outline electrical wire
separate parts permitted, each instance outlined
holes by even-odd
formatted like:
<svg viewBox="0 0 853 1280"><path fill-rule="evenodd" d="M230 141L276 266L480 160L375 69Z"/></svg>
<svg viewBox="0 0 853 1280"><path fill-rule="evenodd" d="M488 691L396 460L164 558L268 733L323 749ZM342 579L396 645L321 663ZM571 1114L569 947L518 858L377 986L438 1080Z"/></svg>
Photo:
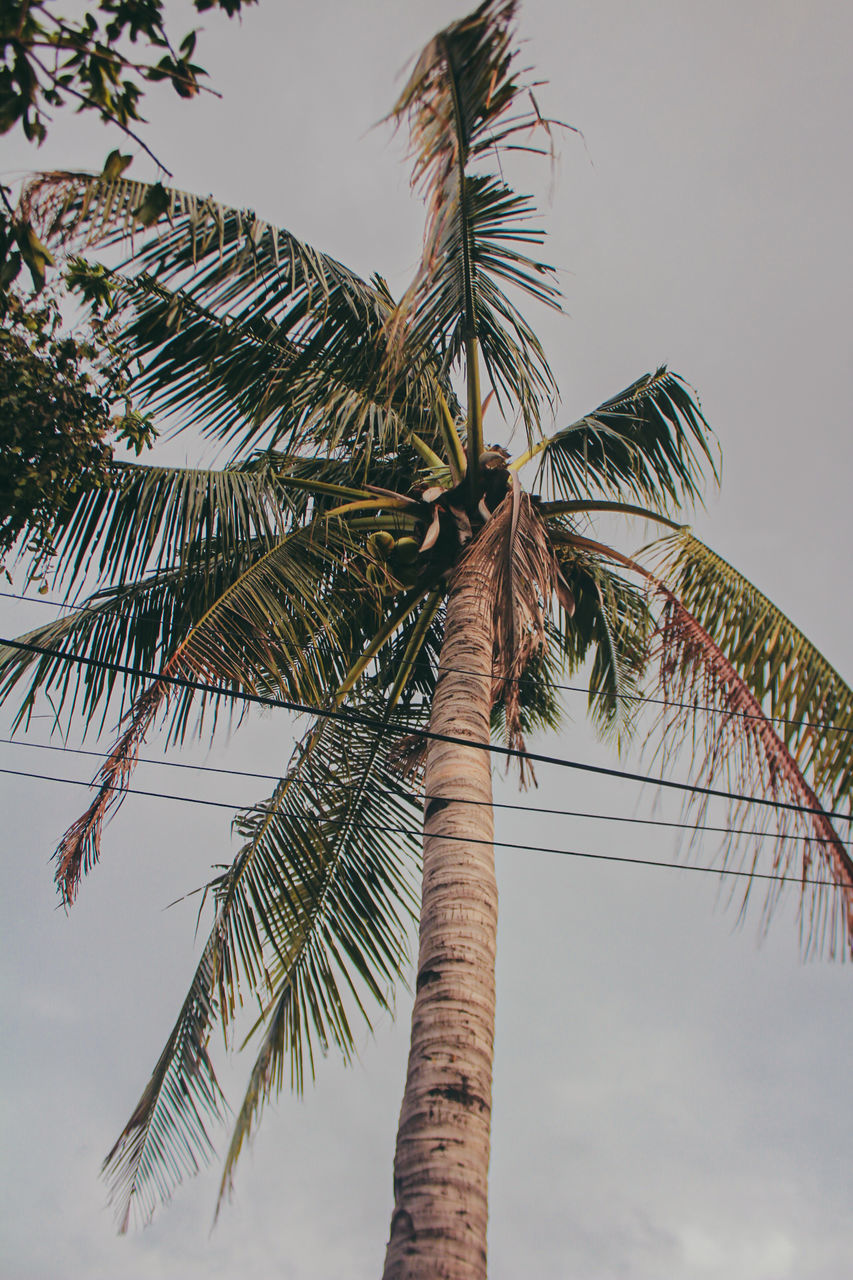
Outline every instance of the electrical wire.
<svg viewBox="0 0 853 1280"><path fill-rule="evenodd" d="M781 837L775 832L756 829L732 827L584 811L571 810L506 802L481 800L445 795L436 797L398 788L391 793L414 802L427 802L433 798L476 807L488 807L524 813L630 824L728 835L747 836L759 839L781 839L820 844L840 844L853 846L853 841L811 835L789 834ZM179 761L137 756L137 763L156 767L195 771L279 783L282 779L280 775ZM0 745L39 749L96 759L103 761L108 753L56 744L30 742L12 738L0 738Z"/></svg>
<svg viewBox="0 0 853 1280"><path fill-rule="evenodd" d="M486 742L481 742L420 728L411 728L410 733L427 741L439 741L512 759L518 759L646 784L668 789L776 809L853 822L853 815L804 805L695 784L684 783L652 776ZM233 691L227 688L77 654L0 637L0 645L57 659L144 678L154 683L166 684L228 698L380 730L388 729L383 719L366 715L353 709L332 709L264 695Z"/></svg>
<svg viewBox="0 0 853 1280"><path fill-rule="evenodd" d="M853 734L853 727L834 724L830 722L801 720L783 717L766 716L744 711L727 711L721 708L697 703L676 701L643 694L626 694L622 695L626 701L645 703L668 708L700 712L715 716L789 726L795 728L811 728L839 733ZM10 592L0 592L0 597L13 599L81 612L97 612L85 606L28 596ZM438 675L443 671L465 674L478 678L491 680L492 676L485 676L480 672L439 664L435 670ZM579 686L556 683L552 687L558 691L579 694L596 694L595 690L587 686ZM429 666L432 670L432 664L423 659L415 659L414 666ZM522 680L522 676L506 676L507 681L518 682Z"/></svg>
<svg viewBox="0 0 853 1280"><path fill-rule="evenodd" d="M832 724L832 722L800 720L741 711L730 710L694 702L684 702L642 694L622 693L621 697L627 701L644 703L671 709L686 710L694 713L699 712L732 720L744 720L802 728L811 728L839 733L853 734L853 727ZM597 691L588 686L573 686L556 683L550 686L556 690L575 693L596 695ZM445 667L440 662L436 669L438 674L445 670L486 679L493 677L455 667ZM501 677L519 683L524 677L508 677Z"/></svg>
<svg viewBox="0 0 853 1280"><path fill-rule="evenodd" d="M753 880L755 879L815 887L843 889L836 881L805 878L799 875L780 875L776 873L762 872L641 858L631 858L620 855L600 854L554 847L442 834L440 839L452 842L479 844L525 852L548 853L572 858L678 870ZM127 794L216 808L237 809L244 813L268 814L269 810L262 805L242 806L223 801L158 792L126 786L116 786L114 790ZM421 830L381 824L361 823L346 819L323 818L324 823L335 826L346 826L353 829L403 835L421 838ZM0 774L87 787L86 781L5 768L0 768ZM307 814L288 811L285 816L308 818Z"/></svg>

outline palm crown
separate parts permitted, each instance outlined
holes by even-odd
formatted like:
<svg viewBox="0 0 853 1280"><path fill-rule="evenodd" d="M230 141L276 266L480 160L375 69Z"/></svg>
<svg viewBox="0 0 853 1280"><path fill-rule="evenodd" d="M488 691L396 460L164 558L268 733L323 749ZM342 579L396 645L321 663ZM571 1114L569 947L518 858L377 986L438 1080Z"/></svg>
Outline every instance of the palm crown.
<svg viewBox="0 0 853 1280"><path fill-rule="evenodd" d="M55 580L69 593L87 590L86 607L23 637L34 650L0 649L3 695L18 690L24 717L39 690L50 690L92 722L120 695L125 709L120 734L96 779L94 801L57 848L57 883L68 904L99 855L102 822L121 797L143 737L164 718L174 741L201 730L239 694L277 697L322 711L307 729L273 795L237 818L243 843L234 861L208 885L215 916L185 1003L143 1095L105 1165L123 1227L135 1206L144 1217L209 1150L208 1123L223 1107L207 1044L218 1019L229 1033L245 998L258 997L257 1058L225 1162L223 1189L265 1102L289 1074L299 1088L317 1046L353 1050L353 1018L384 1006L407 961L407 927L417 911L415 872L426 787L426 855L436 858L460 837L445 823L473 765L459 739L498 737L520 752L526 733L558 724L560 676L586 668L590 709L604 733L629 738L641 692L659 696L662 754L688 746L699 778L786 801L781 834L805 835L797 854L840 888L803 906L808 938L853 949L853 865L826 812L852 807L853 775L846 735L853 726L853 693L808 641L760 592L688 532L680 517L716 473L714 440L689 385L661 367L578 420L547 435L542 410L556 405L556 388L544 352L515 299L560 305L555 273L539 257L532 202L505 185L498 157L507 148L549 151L553 130L516 68L513 0L489 0L423 50L391 115L410 127L415 178L429 210L422 259L409 289L396 300L380 276L369 280L255 216L156 185L73 174L43 175L25 194L31 218L65 246L120 243L130 253L121 269L75 268L84 288L121 321L125 348L137 361L136 391L152 408L230 449L231 463L215 471L115 463L109 485L93 485L55 531ZM597 539L589 517L613 511L659 523L663 537L632 555ZM526 435L518 457L484 439L483 385ZM393 1257L413 1177L398 1146L398 1194L387 1275L405 1274ZM429 758L442 734L455 740L457 783L444 786ZM482 732L459 722L459 677L486 717ZM773 866L789 869L794 845L779 841ZM96 660L80 683L67 654ZM464 836L487 846L490 826Z"/></svg>

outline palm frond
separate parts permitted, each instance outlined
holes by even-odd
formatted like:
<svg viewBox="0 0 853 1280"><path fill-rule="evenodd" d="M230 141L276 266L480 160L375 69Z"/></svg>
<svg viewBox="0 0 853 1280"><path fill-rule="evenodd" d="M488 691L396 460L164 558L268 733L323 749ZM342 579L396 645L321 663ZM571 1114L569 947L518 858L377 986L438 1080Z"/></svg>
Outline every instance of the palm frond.
<svg viewBox="0 0 853 1280"><path fill-rule="evenodd" d="M110 1182L110 1202L117 1214L120 1234L127 1231L132 1215L144 1226L151 1218L157 1205L168 1200L174 1187L196 1172L214 1153L208 1130L209 1122L225 1120L226 1106L207 1048L211 1027L217 1015L215 997L217 978L219 926L217 922L205 947L182 1009L149 1081L121 1135L103 1162L102 1173Z"/></svg>
<svg viewBox="0 0 853 1280"><path fill-rule="evenodd" d="M661 585L656 592L664 604L658 634L659 687L666 704L654 729L663 733L659 752L664 768L675 759L689 759L701 784L722 787L744 794L759 794L782 802L782 808L751 810L747 801L734 805L733 818L742 819L748 809L753 820L752 832L758 837L774 823L778 838L773 844L772 870L784 876L802 876L801 924L806 952L827 942L831 954L838 948L853 956L853 862L798 764L747 683L722 648L676 596ZM721 866L728 866L744 840L732 834L723 850ZM765 906L765 924L783 889L781 883L770 888ZM751 858L745 855L747 869L756 870L761 846L757 839ZM836 888L808 887L808 879L831 880ZM697 797L693 805L703 812L708 797ZM798 847L786 837L794 832L804 837ZM694 716L685 709L692 699L697 706ZM801 850L800 866L794 865L795 847Z"/></svg>
<svg viewBox="0 0 853 1280"><path fill-rule="evenodd" d="M315 1035L324 1051L332 1040L348 1059L353 1049L348 1003L370 1021L363 1003L368 996L385 1008L407 954L408 927L416 906L415 878L421 806L400 786L396 748L401 734L426 721L428 704L408 697L399 709L397 702L434 627L441 593L435 592L417 612L398 610L405 646L401 662L383 666L354 695L355 706L378 727L319 718L295 750L288 770L268 802L243 814L236 826L247 839L230 867L208 886L217 903L216 917L178 1023L131 1118L105 1162L103 1171L125 1225L132 1205L142 1203L149 1216L157 1200L168 1200L177 1180L206 1157L212 1145L202 1116L194 1129L185 1122L185 1100L206 1093L212 1073L205 1045L217 1017L227 1032L249 993L260 1002L262 1022L275 1000L225 1167L229 1186L236 1157L271 1089L281 1087L285 1060L290 1059L293 1085L303 1088L306 1056L313 1065ZM348 676L331 702L339 704L351 682ZM373 640L364 653L376 660L377 646Z"/></svg>
<svg viewBox="0 0 853 1280"><path fill-rule="evenodd" d="M666 515L674 508L700 500L705 472L719 479L712 434L689 387L679 376L662 367L653 374L646 375L583 418L536 445L510 465L514 471L538 455L540 471L556 499L586 499L597 492L623 501L632 498Z"/></svg>
<svg viewBox="0 0 853 1280"><path fill-rule="evenodd" d="M289 607L281 593L291 591L291 607L302 598L297 586L304 576L306 590L317 590L313 608L333 593L330 574L347 559L352 543L344 528L321 521L316 538L307 526L275 538L271 520L258 539L248 518L242 525L239 512L229 528L227 504L216 538L199 545L198 554L181 562L182 543L174 541L178 565L97 590L62 616L18 638L34 651L0 646L0 697L5 698L27 678L14 724L27 720L39 691L52 693L59 712L80 712L87 728L100 711L102 727L113 693L120 688L124 705L140 696L147 676L178 650L202 623L205 636L222 627L222 635L210 645L219 655L212 663L199 663L211 679L230 680L244 659L247 672L255 662L257 687L280 687L272 656L285 637ZM152 532L149 506L118 501L113 511L114 536L102 540L94 523L91 530L96 549L103 552L94 569L121 576L138 569L138 560L164 558L160 540ZM359 613L361 584L352 557L340 583L344 598L334 606L338 617ZM255 600L254 620L239 610L250 606L255 588L277 613L264 621ZM186 523L183 485L178 484L178 498L164 524ZM94 570L81 555L69 562L74 573ZM255 632L254 652L240 653L247 639L238 628ZM147 487L147 476L139 488L132 484L129 491L140 499ZM230 646L233 660L231 675L226 677L224 666ZM163 492L171 498L171 475L166 471ZM84 657L85 678L72 656ZM361 641L350 620L347 625L357 644ZM57 657L38 653L38 647L56 651ZM207 473L200 473L203 504ZM174 693L175 705L182 704L180 693ZM295 683L288 686L297 697Z"/></svg>
<svg viewBox="0 0 853 1280"><path fill-rule="evenodd" d="M148 672L158 669L164 656L174 652L218 598L268 548L262 543L244 543L242 560L223 559L213 572L206 566L157 572L130 583L106 587L88 597L83 604L19 638L34 649L30 651L0 646L0 695L5 701L18 684L24 685L13 726L27 721L39 693L50 694L57 715L81 714L84 731L97 719L99 731L113 706L113 695L120 693L119 714L143 692ZM84 658L85 676L74 659ZM36 652L39 648L54 651L56 656ZM177 692L172 696L175 709L180 699Z"/></svg>
<svg viewBox="0 0 853 1280"><path fill-rule="evenodd" d="M533 103L526 104L515 117L508 113L519 110L519 99L527 97L528 90L512 73L517 53L513 45L517 0L485 0L475 11L439 32L423 49L391 113L396 120L409 119L414 166L413 181L438 194L456 166L464 165L470 157L490 153L510 138L543 123Z"/></svg>
<svg viewBox="0 0 853 1280"><path fill-rule="evenodd" d="M440 32L423 51L391 115L399 122L408 119L414 159L413 184L423 191L429 211L421 267L390 324L398 365L425 352L439 352L448 369L465 349L470 372L479 347L496 394L516 403L530 434L539 426L539 398L556 394L552 374L535 334L502 289L507 284L545 304L558 307L559 293L552 268L523 251L524 246L542 244L544 233L529 224L534 209L528 198L513 192L498 175L468 172L468 165L516 144L516 138L547 127L527 86L515 77L513 40L516 0L488 0L470 15Z"/></svg>
<svg viewBox="0 0 853 1280"><path fill-rule="evenodd" d="M169 414L180 428L191 427L214 439L239 441L239 451L249 443L290 450L321 445L329 452L345 442L354 456L389 451L416 431L425 439L438 441L438 421L432 389L438 375L411 364L399 384L390 389L383 371L385 339L376 316L370 322L342 299L327 303L322 314L307 320L265 314L266 299L253 299L240 312L209 307L196 277L172 289L146 272L133 276L112 272L114 317L121 320L121 350L143 362L134 382L134 396L148 411Z"/></svg>
<svg viewBox="0 0 853 1280"><path fill-rule="evenodd" d="M225 1163L221 1196L231 1188L236 1161L268 1098L281 1088L288 1066L292 1085L299 1091L313 1065L316 1045L324 1052L334 1043L347 1060L355 1050L351 1022L353 1011L369 1024L366 1000L390 1009L392 991L408 955L408 929L417 907L416 875L421 810L401 791L393 748L401 735L428 718L425 705L394 711L380 700L371 704L384 726L376 731L330 722L312 732L301 749L289 783L286 778L262 812L244 815L237 825L247 840L236 861L214 886L220 912L227 912L226 956L222 968L222 1008L233 1010L242 980L258 992L263 1005L258 1025L264 1033Z"/></svg>
<svg viewBox="0 0 853 1280"><path fill-rule="evenodd" d="M130 254L123 273L107 275L115 286L116 317L123 320L128 353L143 361L138 387L158 409L233 445L237 453L262 442L292 449L321 441L330 449L342 440L363 450L399 440L403 414L407 431L416 429L425 439L437 435L431 387L439 376L433 357L411 363L395 397L386 386L386 323L394 303L380 277L369 284L340 263L258 218L253 212L233 209L179 190L161 188L162 214L149 226L141 226L136 213L145 196L145 186L122 178L110 183L100 175L61 173L43 174L26 189L23 200L28 216L50 241L66 248L121 244ZM446 394L453 396L446 379L440 380Z"/></svg>
<svg viewBox="0 0 853 1280"><path fill-rule="evenodd" d="M335 622L353 608L352 593L345 592L343 561L351 545L344 531L326 523L322 535L310 526L296 530L254 561L224 589L168 655L159 675L138 697L124 719L124 727L93 782L98 791L84 814L69 828L56 850L56 880L67 903L73 902L81 877L98 861L103 824L109 812L120 804L141 743L176 693L175 679L189 682L179 688L178 712L173 714L171 735L183 738L192 704L200 707L199 729L205 704L233 693L274 693L315 705L324 700L328 688L337 686L352 657L336 635ZM216 686L216 693L196 688L198 684Z"/></svg>
<svg viewBox="0 0 853 1280"><path fill-rule="evenodd" d="M543 523L539 518L528 495L523 493L517 479L458 565L457 574L472 575L482 581L483 607L493 611L494 657L491 695L492 705L501 701L508 742L511 746L522 748L520 705L520 681L527 667L547 646L547 620L558 574L556 561Z"/></svg>
<svg viewBox="0 0 853 1280"><path fill-rule="evenodd" d="M664 605L651 644L657 638L656 655L643 645L638 651L640 672L656 656L663 707L649 739L658 731L662 770L685 755L698 775L699 789L693 802L702 811L709 801L702 788L713 786L746 796L757 794L780 802L773 870L789 876L793 862L792 842L785 838L794 831L801 833L804 900L809 869L816 860L833 887L815 886L807 913L803 904L801 922L807 951L828 940L831 953L840 945L853 956L853 860L839 838L819 798L744 675L708 631L661 579L632 559L568 532L557 545L561 559L590 552L620 561L642 577L653 600ZM772 808L762 806L752 830L734 829L723 852L722 867L727 866L741 835L761 837L768 829ZM768 894L764 921L769 919L781 886ZM687 531L675 538L662 540L664 547L692 541ZM735 802L733 820L742 817L750 802ZM759 849L757 844L749 870L757 869Z"/></svg>
<svg viewBox="0 0 853 1280"><path fill-rule="evenodd" d="M661 571L664 580L721 649L755 697L818 794L825 796L831 809L845 806L853 813L853 691L797 627L749 581L687 530L657 544L662 554Z"/></svg>
<svg viewBox="0 0 853 1280"><path fill-rule="evenodd" d="M68 592L83 581L128 582L148 572L182 565L188 569L208 565L210 573L226 559L243 560L247 544L273 545L304 504L295 503L269 467L206 469L155 466L115 461L110 466L107 483L84 489L75 507L52 530L54 553L49 564L50 576Z"/></svg>
<svg viewBox="0 0 853 1280"><path fill-rule="evenodd" d="M653 620L646 594L595 554L567 541L554 543L561 572L571 592L575 607L570 616L564 610L553 624L553 634L564 656L568 673L573 675L591 661L588 671L589 709L600 733L621 743L630 739L636 727L640 683L646 671Z"/></svg>
<svg viewBox="0 0 853 1280"><path fill-rule="evenodd" d="M192 297L223 315L250 312L269 321L290 319L296 326L298 312L309 329L282 324L277 336L304 345L312 323L322 323L324 311L340 320L345 306L354 318L375 325L383 321L389 306L381 291L332 258L257 217L253 211L236 209L176 188L162 188L165 202L159 216L149 225L139 221L138 211L149 185L122 178L109 182L103 175L66 172L41 173L26 186L21 203L29 218L54 243L66 248L121 244L130 248L133 267L177 288L193 279Z"/></svg>

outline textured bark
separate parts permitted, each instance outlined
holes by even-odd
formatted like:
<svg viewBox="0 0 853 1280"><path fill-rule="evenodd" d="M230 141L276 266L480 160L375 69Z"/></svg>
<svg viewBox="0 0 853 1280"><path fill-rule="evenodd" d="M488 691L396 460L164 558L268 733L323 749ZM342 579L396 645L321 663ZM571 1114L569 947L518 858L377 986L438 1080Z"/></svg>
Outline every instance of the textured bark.
<svg viewBox="0 0 853 1280"><path fill-rule="evenodd" d="M487 1197L495 995L494 971L497 915L490 760L488 752L431 741L427 757L422 906L417 983L406 1086L401 1110L394 1170L395 1201L383 1280L485 1280L486 1270ZM454 585L448 601L445 638L431 721L433 731L488 743L492 657L492 600L486 583L469 565ZM441 803L442 795L478 803Z"/></svg>

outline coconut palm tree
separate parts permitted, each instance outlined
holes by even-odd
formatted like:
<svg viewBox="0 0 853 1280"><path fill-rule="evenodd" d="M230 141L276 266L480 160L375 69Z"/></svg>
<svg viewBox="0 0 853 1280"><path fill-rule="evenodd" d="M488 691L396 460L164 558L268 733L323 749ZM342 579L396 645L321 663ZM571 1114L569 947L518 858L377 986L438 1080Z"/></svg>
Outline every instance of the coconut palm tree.
<svg viewBox="0 0 853 1280"><path fill-rule="evenodd" d="M271 700L314 714L273 794L237 817L242 847L205 889L214 915L188 994L144 1092L104 1165L121 1228L151 1212L211 1151L210 1126L225 1110L207 1044L217 1022L231 1037L244 1001L257 1000L256 1058L225 1160L220 1195L228 1194L240 1152L286 1075L301 1089L318 1047L352 1055L355 1020L385 1007L407 964L407 929L417 909L418 826L423 826L419 945L410 1055L398 1135L386 1277L485 1277L497 898L492 850L490 748L500 744L525 767L525 734L559 724L561 677L584 669L593 718L618 745L632 736L642 695L658 697L657 750L692 759L696 783L774 799L759 815L779 825L772 865L781 875L801 862L805 943L853 950L853 863L832 822L853 800L853 693L794 625L762 594L693 535L681 519L717 472L714 440L689 385L661 367L577 420L549 433L557 392L545 355L516 299L560 305L554 272L539 257L533 203L504 182L500 155L514 149L549 152L554 131L516 67L515 0L491 0L437 35L419 57L391 116L410 130L415 178L428 208L423 257L402 298L255 216L155 184L67 173L44 175L25 192L26 214L56 249L121 245L121 268L74 264L76 283L120 331L140 399L231 454L216 471L114 463L109 484L90 488L54 529L54 584L84 605L0 651L3 696L18 696L23 719L41 691L92 723L121 701L120 731L94 782L94 799L56 849L56 882L67 905L100 856L102 825L121 798L143 740L161 722L175 743L216 724L219 711ZM630 555L594 534L596 513L642 518L664 531L653 545ZM505 422L524 428L517 456L484 436L484 410L492 397ZM720 865L758 854L732 837Z"/></svg>

